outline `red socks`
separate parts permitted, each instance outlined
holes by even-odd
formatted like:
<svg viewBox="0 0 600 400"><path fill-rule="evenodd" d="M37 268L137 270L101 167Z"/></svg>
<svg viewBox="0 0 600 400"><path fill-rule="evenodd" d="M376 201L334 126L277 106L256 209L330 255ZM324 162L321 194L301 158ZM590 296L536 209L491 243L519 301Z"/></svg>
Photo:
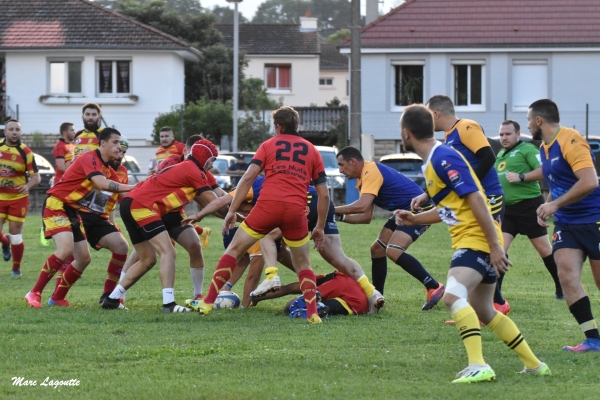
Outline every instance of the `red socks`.
<svg viewBox="0 0 600 400"><path fill-rule="evenodd" d="M123 266L127 259L127 255L124 255L113 253L107 269L107 277L104 284L104 288L103 293L111 293L115 288L120 279L121 271L122 273Z"/></svg>
<svg viewBox="0 0 600 400"><path fill-rule="evenodd" d="M312 315L317 314L316 287L316 277L313 270L309 269L307 270L301 270L298 274L299 281L301 290L307 306L307 318L310 318Z"/></svg>
<svg viewBox="0 0 600 400"><path fill-rule="evenodd" d="M74 284L81 276L81 272L77 271L72 265L68 265L70 266L64 271L61 283L55 292L52 297L53 300L63 300L66 296L69 290Z"/></svg>
<svg viewBox="0 0 600 400"><path fill-rule="evenodd" d="M57 271L62 267L63 261L57 257L53 253L47 260L44 265L41 272L35 285L31 291L41 293L44 289L47 284L52 278Z"/></svg>
<svg viewBox="0 0 600 400"><path fill-rule="evenodd" d="M231 256L224 254L219 261L214 274L210 285L209 290L203 301L207 304L213 304L220 290L225 284L231 276L232 272L236 265L236 259Z"/></svg>
<svg viewBox="0 0 600 400"><path fill-rule="evenodd" d="M24 242L21 243L17 245L11 245L12 259L13 261L12 270L20 270L20 265L23 257L24 251Z"/></svg>
<svg viewBox="0 0 600 400"><path fill-rule="evenodd" d="M56 274L55 287L53 294L57 290L62 280L63 273L74 260L74 257L71 255L63 264Z"/></svg>

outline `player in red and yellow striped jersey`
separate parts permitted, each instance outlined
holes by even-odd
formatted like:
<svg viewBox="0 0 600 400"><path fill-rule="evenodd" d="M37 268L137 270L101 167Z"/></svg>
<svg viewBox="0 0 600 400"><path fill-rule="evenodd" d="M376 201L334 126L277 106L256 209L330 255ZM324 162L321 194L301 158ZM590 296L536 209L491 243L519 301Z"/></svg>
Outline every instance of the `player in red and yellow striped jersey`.
<svg viewBox="0 0 600 400"><path fill-rule="evenodd" d="M69 257L73 254L74 260L64 273L61 284L49 301L49 305L69 306L64 296L81 275L89 263L91 258L78 211L83 208L100 214L104 212L108 200L113 192L121 193L129 191L134 187L120 183L114 169L109 165L110 161L118 157L120 149L120 134L116 129L108 128L99 133L100 147L93 151L87 152L77 158L67 170L60 181L48 191L48 197L45 202L43 214L43 221L47 239L53 237L57 249L46 261L35 285L25 298L29 305L36 308L41 308L41 294L46 285Z"/></svg>
<svg viewBox="0 0 600 400"><path fill-rule="evenodd" d="M218 153L216 147L209 141L204 139L196 142L191 148L191 154L182 162L162 170L140 183L121 203L121 215L140 260L130 267L118 286L103 302L103 308L118 308L119 301L128 289L156 264L156 252L160 258L160 273L163 290L163 312L185 312L190 310L176 304L174 296L175 260L175 251L170 241L168 230L163 217L173 210L186 205L198 195L202 196L207 203L217 198L207 181L205 171L209 171Z"/></svg>
<svg viewBox="0 0 600 400"><path fill-rule="evenodd" d="M21 133L21 125L19 121L12 119L5 123L5 139L0 142L0 238L4 260L9 261L12 253L13 262L12 267L12 276L21 276L20 265L23 257L24 247L22 236L22 230L29 203L29 190L38 185L40 178L32 151L20 141ZM6 219L9 221L9 235L5 235L1 230Z"/></svg>
<svg viewBox="0 0 600 400"><path fill-rule="evenodd" d="M161 145L157 149L155 158L150 166L149 171L149 175L154 174L157 170L162 161L167 158L174 155L180 156L184 155L185 151L185 145L182 143L175 140L173 132L171 128L167 126L160 129L159 136Z"/></svg>
<svg viewBox="0 0 600 400"><path fill-rule="evenodd" d="M84 124L84 129L79 131L75 134L73 146L73 157L76 158L88 151L95 150L99 147L99 141L98 134L104 129L100 126L101 118L101 109L99 105L95 103L86 103L82 108L82 120Z"/></svg>
<svg viewBox="0 0 600 400"><path fill-rule="evenodd" d="M55 171L54 182L58 182L60 180L66 169L71 163L73 159L73 143L75 132L73 127L73 123L65 122L60 127L61 137L54 147L53 152L55 163Z"/></svg>

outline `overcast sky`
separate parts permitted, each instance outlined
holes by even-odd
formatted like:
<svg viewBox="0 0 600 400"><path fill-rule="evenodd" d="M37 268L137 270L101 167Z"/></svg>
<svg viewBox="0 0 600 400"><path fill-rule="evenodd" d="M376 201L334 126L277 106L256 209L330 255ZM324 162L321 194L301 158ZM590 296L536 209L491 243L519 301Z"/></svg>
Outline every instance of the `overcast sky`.
<svg viewBox="0 0 600 400"><path fill-rule="evenodd" d="M263 0L243 0L243 2L238 4L238 9L246 18L250 19L253 17L258 6L264 2ZM386 14L393 8L399 6L403 1L401 0L380 0L380 5L379 9L381 13ZM215 5L224 6L228 6L233 9L233 3L229 3L225 0L200 0L201 6L205 8L211 8ZM361 0L362 12L363 16L365 13L365 6L366 2L365 0Z"/></svg>

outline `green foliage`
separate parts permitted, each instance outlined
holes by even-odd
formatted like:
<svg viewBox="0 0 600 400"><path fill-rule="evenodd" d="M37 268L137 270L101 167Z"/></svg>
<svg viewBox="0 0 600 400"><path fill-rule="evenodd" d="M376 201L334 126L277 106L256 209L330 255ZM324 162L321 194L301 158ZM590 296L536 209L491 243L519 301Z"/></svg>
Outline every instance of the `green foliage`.
<svg viewBox="0 0 600 400"><path fill-rule="evenodd" d="M331 44L337 44L341 43L346 39L350 37L350 30L348 29L341 29L328 37L326 43Z"/></svg>
<svg viewBox="0 0 600 400"><path fill-rule="evenodd" d="M222 24L233 24L234 15L234 11L231 7L221 6L215 5L210 11L213 15L215 19L215 23ZM247 23L250 21L241 14L238 10L238 17L239 23Z"/></svg>
<svg viewBox="0 0 600 400"><path fill-rule="evenodd" d="M21 278L10 278L9 268L3 269L0 287L4 299L0 305L2 348L0 355L0 399L249 399L268 398L289 399L427 399L437 397L460 400L484 398L498 400L533 399L594 399L598 394L598 353L578 354L563 351L561 346L578 344L584 337L564 302L554 300L553 282L527 238L519 235L513 243L509 254L514 265L505 277L503 290L513 309L510 314L535 354L553 369L551 378L517 374L524 367L516 355L483 326L481 332L485 359L498 374L495 382L467 385L450 385L455 374L466 366L467 358L456 327L443 324L451 315L440 302L432 311L420 311L425 298L422 285L390 261L385 289L386 305L378 315L328 317L320 326L311 326L301 319L291 319L280 312L289 297L259 303L255 308L213 311L207 318L194 313L165 315L159 310L162 303L158 264L127 293L127 310L103 311L98 303L111 254L108 250L93 252L91 264L68 294L71 308L47 307L46 302L55 284L51 280L43 294L44 307L38 310L27 307L22 297L34 286L42 265L55 248L39 246L40 215L28 214L23 233L26 250ZM446 226L433 225L409 250L436 279L444 281L453 252ZM346 254L357 261L370 277L369 249L386 219L375 217L370 225L338 224ZM223 221L208 217L201 224L214 230L209 246L203 252L206 267L205 294L223 249L218 236ZM177 245L175 299L181 303L192 295L187 253ZM599 296L587 261L582 276L596 314ZM39 385L47 376L54 380L80 380L80 386L52 388ZM311 248L310 261L317 274L328 273L333 270ZM282 267L278 269L283 284L297 281L297 275ZM38 381L37 387L13 386L12 376ZM234 286L233 291L242 294L242 280Z"/></svg>
<svg viewBox="0 0 600 400"><path fill-rule="evenodd" d="M326 103L326 107L330 107L331 108L336 107L340 107L341 105L341 100L338 99L336 95L331 101L327 102Z"/></svg>
<svg viewBox="0 0 600 400"><path fill-rule="evenodd" d="M266 0L258 8L252 22L255 23L299 23L299 17L305 16L307 11L310 11L312 16L318 18L318 29L322 38L326 38L330 35L337 31L348 27L351 19L351 4L349 0Z"/></svg>
<svg viewBox="0 0 600 400"><path fill-rule="evenodd" d="M280 105L275 101L271 100L268 96L262 79L254 78L249 78L242 82L240 93L240 109L253 110L272 110L278 108Z"/></svg>
<svg viewBox="0 0 600 400"><path fill-rule="evenodd" d="M42 147L44 144L43 137L42 133L38 132L34 132L33 137L33 145L36 147Z"/></svg>
<svg viewBox="0 0 600 400"><path fill-rule="evenodd" d="M219 144L223 135L230 135L233 129L232 114L232 107L230 102L223 103L221 101L200 99L196 102L187 104L183 112L183 141L193 134L201 134L214 143ZM167 113L161 114L156 118L154 123L153 138L155 144L159 144L159 130L164 126L170 126L173 130L176 139L181 138L181 132L182 106L174 106L171 112Z"/></svg>
<svg viewBox="0 0 600 400"><path fill-rule="evenodd" d="M166 10L175 12L182 17L185 17L191 15L198 15L203 13L203 10L198 0L120 0L104 0L100 1L96 0L96 3L100 3L106 7L106 3L110 3L110 7L117 10L119 6L122 8L138 8L141 6L146 6L152 3L163 3Z"/></svg>
<svg viewBox="0 0 600 400"><path fill-rule="evenodd" d="M263 122L263 113L260 111L256 111L247 114L246 118L239 120L238 131L238 149L241 151L256 151L262 142L263 142L270 137L269 132L269 125ZM265 118L270 118L270 112L268 112Z"/></svg>

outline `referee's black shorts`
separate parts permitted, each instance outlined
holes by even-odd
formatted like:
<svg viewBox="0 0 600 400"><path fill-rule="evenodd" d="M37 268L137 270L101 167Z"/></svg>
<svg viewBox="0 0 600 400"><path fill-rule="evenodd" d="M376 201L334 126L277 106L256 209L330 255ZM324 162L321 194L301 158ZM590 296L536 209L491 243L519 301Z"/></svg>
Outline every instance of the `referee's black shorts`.
<svg viewBox="0 0 600 400"><path fill-rule="evenodd" d="M543 236L547 236L547 229L539 225L537 221L537 216L536 212L539 206L543 204L544 200L542 196L536 198L524 200L515 204L505 206L505 212L504 219L502 223L502 232L507 233L516 238L517 234L525 235L530 239L534 239Z"/></svg>

